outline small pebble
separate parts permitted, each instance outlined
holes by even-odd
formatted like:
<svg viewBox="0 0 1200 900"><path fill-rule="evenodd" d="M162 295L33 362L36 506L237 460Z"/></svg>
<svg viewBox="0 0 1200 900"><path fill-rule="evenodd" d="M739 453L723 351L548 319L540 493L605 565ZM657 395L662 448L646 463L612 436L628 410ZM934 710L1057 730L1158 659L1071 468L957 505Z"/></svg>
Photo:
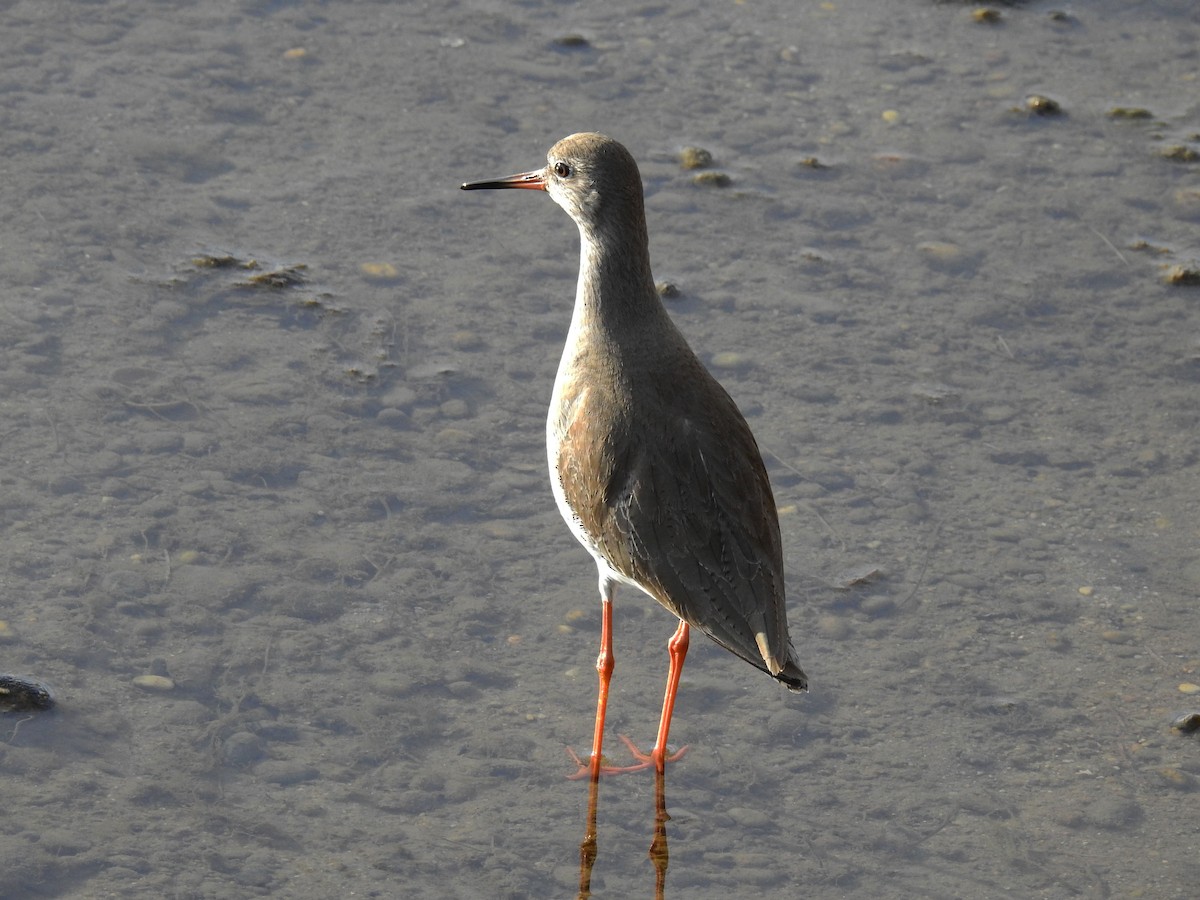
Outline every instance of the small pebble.
<svg viewBox="0 0 1200 900"><path fill-rule="evenodd" d="M731 185L732 181L730 177L724 173L713 171L704 171L693 176L693 183L699 186L712 187L727 187Z"/></svg>
<svg viewBox="0 0 1200 900"><path fill-rule="evenodd" d="M1052 116L1062 114L1062 107L1058 102L1046 96L1035 94L1026 97L1024 103L1027 110L1039 116Z"/></svg>
<svg viewBox="0 0 1200 900"><path fill-rule="evenodd" d="M826 615L819 618L817 624L818 632L824 637L831 640L844 640L852 635L851 625L843 618L831 615Z"/></svg>
<svg viewBox="0 0 1200 900"><path fill-rule="evenodd" d="M893 125L899 123L901 119L900 112L890 109L884 111L881 115L882 120L889 125Z"/></svg>
<svg viewBox="0 0 1200 900"><path fill-rule="evenodd" d="M1200 693L1200 685L1189 682L1185 682L1178 685L1179 692L1190 695L1192 695Z"/></svg>
<svg viewBox="0 0 1200 900"><path fill-rule="evenodd" d="M49 710L56 704L51 689L46 685L36 680L13 674L0 674L0 712L24 712Z"/></svg>
<svg viewBox="0 0 1200 900"><path fill-rule="evenodd" d="M1195 790L1197 786L1197 779L1190 774L1178 768L1171 766L1165 766L1154 770L1164 785L1177 789L1188 791Z"/></svg>
<svg viewBox="0 0 1200 900"><path fill-rule="evenodd" d="M1101 632L1100 638L1108 643L1121 644L1126 644L1133 640L1132 636L1122 631L1114 629L1109 629Z"/></svg>
<svg viewBox="0 0 1200 900"><path fill-rule="evenodd" d="M435 439L439 444L451 446L464 445L470 443L474 440L474 434L463 429L450 427L439 430L435 435Z"/></svg>
<svg viewBox="0 0 1200 900"><path fill-rule="evenodd" d="M731 807L725 812L735 823L743 828L771 829L776 824L768 813L756 808L746 807Z"/></svg>
<svg viewBox="0 0 1200 900"><path fill-rule="evenodd" d="M256 765L254 771L263 781L283 786L288 786L318 779L320 773L316 768L302 763L284 760L266 760Z"/></svg>
<svg viewBox="0 0 1200 900"><path fill-rule="evenodd" d="M385 407L376 414L376 422L383 426L393 428L401 428L408 424L409 418L407 414L401 410L393 407Z"/></svg>
<svg viewBox="0 0 1200 900"><path fill-rule="evenodd" d="M1200 729L1200 711L1192 710L1178 714L1174 717L1171 723L1171 727L1185 733L1190 733Z"/></svg>
<svg viewBox="0 0 1200 900"><path fill-rule="evenodd" d="M685 170L689 170L706 168L712 164L713 160L712 154L708 151L702 148L696 147L684 147L679 154L679 160L681 167Z"/></svg>
<svg viewBox="0 0 1200 900"><path fill-rule="evenodd" d="M1137 107L1114 107L1107 112L1107 116L1114 119L1127 120L1149 119L1153 118L1153 114L1148 109Z"/></svg>
<svg viewBox="0 0 1200 900"><path fill-rule="evenodd" d="M470 411L468 404L462 399L455 398L442 403L439 408L441 415L447 418L464 418L468 416Z"/></svg>
<svg viewBox="0 0 1200 900"><path fill-rule="evenodd" d="M742 354L732 351L722 351L713 355L711 359L711 363L715 368L730 369L735 369L744 366L747 362L746 357Z"/></svg>
<svg viewBox="0 0 1200 900"><path fill-rule="evenodd" d="M1193 265L1175 264L1166 268L1164 272L1164 279L1167 283L1187 286L1200 285L1200 265Z"/></svg>
<svg viewBox="0 0 1200 900"><path fill-rule="evenodd" d="M963 250L957 245L949 242L930 241L917 244L917 249L928 256L941 260L948 261L956 260L962 256Z"/></svg>
<svg viewBox="0 0 1200 900"><path fill-rule="evenodd" d="M1200 154L1193 148L1184 144L1172 144L1162 147L1159 151L1159 155L1164 158L1175 161L1186 162L1193 162L1200 158Z"/></svg>
<svg viewBox="0 0 1200 900"><path fill-rule="evenodd" d="M450 337L450 345L455 349L463 351L475 350L480 348L485 344L479 334L473 331L461 329L455 331Z"/></svg>
<svg viewBox="0 0 1200 900"><path fill-rule="evenodd" d="M998 404L991 404L983 407L980 411L982 417L984 421L995 424L1007 422L1017 414L1016 408L1008 405Z"/></svg>
<svg viewBox="0 0 1200 900"><path fill-rule="evenodd" d="M173 690L176 687L174 681L168 677L159 675L138 675L131 680L133 685L144 690L151 691L164 692Z"/></svg>
<svg viewBox="0 0 1200 900"><path fill-rule="evenodd" d="M1087 597L1091 597L1094 593L1094 587L1085 585L1078 587L1077 592L1082 596Z"/></svg>
<svg viewBox="0 0 1200 900"><path fill-rule="evenodd" d="M504 540L518 540L527 536L527 531L507 521L499 520L492 520L481 525L480 530L489 537Z"/></svg>
<svg viewBox="0 0 1200 900"><path fill-rule="evenodd" d="M368 262L361 265L360 269L366 280L378 283L387 283L395 281L399 275L399 271L395 265L385 262Z"/></svg>
<svg viewBox="0 0 1200 900"><path fill-rule="evenodd" d="M674 283L667 281L661 281L656 283L655 288L659 296L665 299L674 299L681 295L680 289Z"/></svg>
<svg viewBox="0 0 1200 900"><path fill-rule="evenodd" d="M973 10L972 15L973 20L979 23L990 24L996 24L1001 22L1003 18L999 10L989 7L981 7Z"/></svg>
<svg viewBox="0 0 1200 900"><path fill-rule="evenodd" d="M884 573L881 568L873 564L864 564L840 572L833 578L832 585L839 590L847 590L854 586L869 584L883 577Z"/></svg>

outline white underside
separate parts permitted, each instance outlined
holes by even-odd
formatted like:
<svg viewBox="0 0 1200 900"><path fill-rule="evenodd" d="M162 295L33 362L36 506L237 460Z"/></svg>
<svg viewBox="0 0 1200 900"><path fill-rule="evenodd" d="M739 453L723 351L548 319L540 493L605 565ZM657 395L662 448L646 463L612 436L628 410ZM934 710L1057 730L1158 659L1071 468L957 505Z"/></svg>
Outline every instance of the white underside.
<svg viewBox="0 0 1200 900"><path fill-rule="evenodd" d="M582 327L583 314L582 283L578 289L571 323L556 378L547 419L547 452L551 489L560 514L575 537L594 559L598 570L601 600L612 601L617 584L626 584L646 593L639 584L612 568L567 502L557 468L561 440L567 426L561 405L561 394L574 358ZM581 274L587 271L590 246L587 236L581 232Z"/></svg>

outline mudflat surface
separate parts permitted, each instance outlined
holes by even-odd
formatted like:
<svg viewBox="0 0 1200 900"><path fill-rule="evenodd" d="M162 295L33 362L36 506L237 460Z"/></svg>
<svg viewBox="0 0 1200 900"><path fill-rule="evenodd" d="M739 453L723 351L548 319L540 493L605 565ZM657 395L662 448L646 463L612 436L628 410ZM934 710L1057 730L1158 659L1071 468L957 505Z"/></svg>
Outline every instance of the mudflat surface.
<svg viewBox="0 0 1200 900"><path fill-rule="evenodd" d="M1169 727L1173 715L1200 704L1199 530L1200 288L1166 280L1200 254L1200 29L1189 3L1100 1L1056 15L1057 4L1006 5L989 25L964 4L758 1L686 9L644 3L52 3L0 2L0 669L53 684L57 710L0 715L0 897L574 897L587 796L563 749L589 744L599 615L593 564L559 520L545 478L543 418L574 292L578 240L566 215L537 193L460 194L457 183L538 167L551 143L574 130L601 130L626 143L642 165L656 275L679 286L673 316L745 411L766 455L782 514L793 633L813 691L797 698L698 636L688 661L673 736L693 749L667 773L668 897L1193 897L1200 878L1200 743ZM648 743L655 727L672 618L629 590L619 597L611 729ZM653 779L634 775L601 783L593 897L652 895ZM676 159L683 146L706 148L729 186L697 185ZM1030 110L1030 94L1058 103L1057 114Z"/></svg>

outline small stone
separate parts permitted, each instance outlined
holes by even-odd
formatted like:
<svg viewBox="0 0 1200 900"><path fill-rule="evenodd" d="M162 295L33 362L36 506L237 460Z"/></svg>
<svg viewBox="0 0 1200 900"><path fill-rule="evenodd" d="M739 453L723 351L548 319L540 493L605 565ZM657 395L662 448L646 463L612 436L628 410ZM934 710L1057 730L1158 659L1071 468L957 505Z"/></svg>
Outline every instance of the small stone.
<svg viewBox="0 0 1200 900"><path fill-rule="evenodd" d="M482 524L479 529L490 537L503 540L519 540L527 535L527 531L508 521L494 520Z"/></svg>
<svg viewBox="0 0 1200 900"><path fill-rule="evenodd" d="M1108 629L1101 632L1100 637L1106 642L1116 644L1125 644L1133 641L1133 637L1127 633L1116 629Z"/></svg>
<svg viewBox="0 0 1200 900"><path fill-rule="evenodd" d="M314 767L301 763L284 760L266 760L255 767L255 773L266 782L286 786L319 779L319 771Z"/></svg>
<svg viewBox="0 0 1200 900"><path fill-rule="evenodd" d="M158 692L166 692L175 689L175 682L168 677L159 675L140 675L132 678L132 684L137 687L144 690Z"/></svg>
<svg viewBox="0 0 1200 900"><path fill-rule="evenodd" d="M679 297L681 292L677 285L668 281L661 281L656 283L655 287L656 291L661 298L668 299L673 299Z"/></svg>
<svg viewBox="0 0 1200 900"><path fill-rule="evenodd" d="M21 712L42 711L52 709L55 704L53 693L49 686L37 680L19 675L9 674L0 674L0 712Z"/></svg>
<svg viewBox="0 0 1200 900"><path fill-rule="evenodd" d="M1178 768L1171 766L1165 766L1154 770L1163 785L1176 789L1187 791L1195 790L1197 786L1197 779L1192 775Z"/></svg>
<svg viewBox="0 0 1200 900"><path fill-rule="evenodd" d="M851 636L852 630L850 624L843 618L831 615L825 615L818 619L817 626L818 632L824 637L831 640L844 640Z"/></svg>
<svg viewBox="0 0 1200 900"><path fill-rule="evenodd" d="M1200 711L1191 710L1178 714L1171 720L1171 727L1184 733L1190 733L1200 729Z"/></svg>
<svg viewBox="0 0 1200 900"><path fill-rule="evenodd" d="M961 247L949 242L929 241L917 244L917 249L923 253L938 260L952 261L961 257L963 252Z"/></svg>
<svg viewBox="0 0 1200 900"><path fill-rule="evenodd" d="M1189 682L1185 682L1178 685L1178 691L1188 695L1192 695L1200 693L1200 685Z"/></svg>
<svg viewBox="0 0 1200 900"><path fill-rule="evenodd" d="M484 342L481 336L476 332L463 329L454 331L450 337L450 345L455 349L462 351L469 351L478 349L484 346Z"/></svg>
<svg viewBox="0 0 1200 900"><path fill-rule="evenodd" d="M1014 417L1017 413L1016 408L1008 405L1000 404L991 404L984 407L980 410L981 416L985 422L996 424L1005 423Z"/></svg>
<svg viewBox="0 0 1200 900"><path fill-rule="evenodd" d="M1082 596L1087 597L1091 597L1094 593L1094 587L1085 585L1077 588L1077 592Z"/></svg>
<svg viewBox="0 0 1200 900"><path fill-rule="evenodd" d="M1024 103L1026 109L1036 115L1041 116L1051 116L1060 115L1063 111L1061 105L1056 101L1044 95L1034 94L1026 97Z"/></svg>
<svg viewBox="0 0 1200 900"><path fill-rule="evenodd" d="M408 424L409 420L409 416L402 410L392 407L385 407L378 412L375 418L377 423L383 426L393 428L402 428Z"/></svg>
<svg viewBox="0 0 1200 900"><path fill-rule="evenodd" d="M464 400L455 398L444 402L439 408L443 417L456 419L468 417L470 410L468 404Z"/></svg>
<svg viewBox="0 0 1200 900"><path fill-rule="evenodd" d="M1185 144L1173 144L1162 147L1159 152L1160 157L1174 161L1185 162L1193 162L1200 158L1200 154L1192 147Z"/></svg>
<svg viewBox="0 0 1200 900"><path fill-rule="evenodd" d="M368 262L361 265L361 271L366 280L378 283L391 283L398 279L399 272L396 266L387 262Z"/></svg>
<svg viewBox="0 0 1200 900"><path fill-rule="evenodd" d="M451 446L465 445L471 443L474 439L473 434L463 429L450 427L439 430L435 435L435 440L440 444Z"/></svg>
<svg viewBox="0 0 1200 900"><path fill-rule="evenodd" d="M1176 264L1166 267L1164 273L1164 280L1170 284L1191 286L1200 284L1200 265L1192 264Z"/></svg>
<svg viewBox="0 0 1200 900"><path fill-rule="evenodd" d="M884 576L884 572L879 566L868 563L851 568L838 573L832 580L832 585L839 590L848 590L852 587L869 584L880 579Z"/></svg>
<svg viewBox="0 0 1200 900"><path fill-rule="evenodd" d="M999 10L989 7L981 7L973 10L972 15L973 21L984 24L997 24L1001 22L1003 18Z"/></svg>
<svg viewBox="0 0 1200 900"><path fill-rule="evenodd" d="M774 827L775 823L767 813L756 808L740 807L733 807L727 810L727 814L740 828L761 829L770 829Z"/></svg>
<svg viewBox="0 0 1200 900"><path fill-rule="evenodd" d="M1153 114L1147 109L1139 107L1114 107L1107 112L1107 116L1114 119L1125 120L1131 120L1148 119L1153 118Z"/></svg>
<svg viewBox="0 0 1200 900"><path fill-rule="evenodd" d="M693 176L693 184L704 187L717 187L722 188L730 186L732 182L731 178L727 174L714 171L704 171Z"/></svg>
<svg viewBox="0 0 1200 900"><path fill-rule="evenodd" d="M712 164L713 160L712 154L708 151L702 148L689 146L682 149L679 154L679 160L681 167L685 170L690 170L706 168Z"/></svg>
<svg viewBox="0 0 1200 900"><path fill-rule="evenodd" d="M1141 820L1143 814L1141 808L1136 802L1115 797L1108 797L1096 801L1086 807L1083 812L1083 818L1089 824L1096 827L1113 830L1125 829Z"/></svg>
<svg viewBox="0 0 1200 900"><path fill-rule="evenodd" d="M733 351L722 351L713 355L711 359L711 365L717 368L728 369L737 369L746 365L747 361L744 355Z"/></svg>

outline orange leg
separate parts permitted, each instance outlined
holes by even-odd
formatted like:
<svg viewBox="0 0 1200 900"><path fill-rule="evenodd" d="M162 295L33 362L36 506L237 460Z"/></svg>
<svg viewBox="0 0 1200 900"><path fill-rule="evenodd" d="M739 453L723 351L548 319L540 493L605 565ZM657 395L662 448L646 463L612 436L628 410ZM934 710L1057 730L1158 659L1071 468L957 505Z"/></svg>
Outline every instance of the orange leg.
<svg viewBox="0 0 1200 900"><path fill-rule="evenodd" d="M615 657L612 650L613 638L613 624L612 601L608 596L602 596L602 614L601 645L596 666L599 678L599 687L592 748L589 764L585 765L569 747L568 752L578 765L580 770L568 777L574 780L589 776L596 780L602 772L607 770L602 764L602 750L607 704L612 673L615 667Z"/></svg>
<svg viewBox="0 0 1200 900"><path fill-rule="evenodd" d="M665 772L665 763L677 761L688 751L686 746L668 757L667 744L672 716L683 666L689 644L690 629L686 622L681 619L675 632L668 642L669 664L667 683L656 742L650 754L643 753L625 735L618 735L639 762L628 766L603 766L602 745L610 681L616 663L612 648L612 604L610 595L605 592L602 596L602 624L600 653L597 660L597 669L600 681L592 751L590 761L586 764L568 747L567 751L579 768L567 778L574 780L590 777L595 780L602 774L616 774L640 771L653 766L658 773Z"/></svg>
<svg viewBox="0 0 1200 900"><path fill-rule="evenodd" d="M667 683L657 737L654 747L648 755L641 752L625 736L619 736L630 750L642 763L637 766L625 767L621 771L635 771L653 765L657 773L661 775L665 772L665 763L669 761L674 762L683 756L688 748L684 747L672 755L667 756L667 745L670 727L680 679L689 644L690 630L686 621L680 620L678 627L668 642L669 666Z"/></svg>

